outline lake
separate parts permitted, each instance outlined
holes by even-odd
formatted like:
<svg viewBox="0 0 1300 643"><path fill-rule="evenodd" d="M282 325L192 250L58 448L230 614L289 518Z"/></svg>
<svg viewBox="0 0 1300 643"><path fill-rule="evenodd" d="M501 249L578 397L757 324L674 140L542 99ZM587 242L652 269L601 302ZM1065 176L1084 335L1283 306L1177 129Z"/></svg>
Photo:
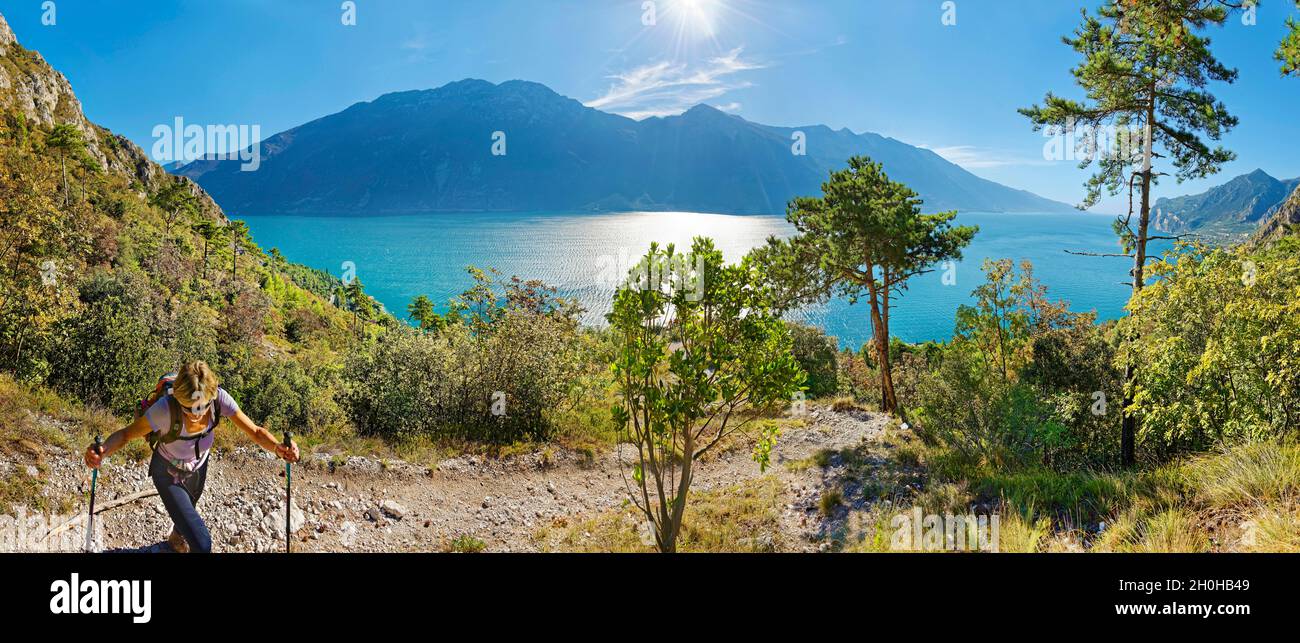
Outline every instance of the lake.
<svg viewBox="0 0 1300 643"><path fill-rule="evenodd" d="M545 281L589 309L584 322L602 325L617 278L655 241L688 247L693 236L711 236L729 261L736 261L771 235L788 236L793 229L781 216L737 216L712 214L631 212L604 214L514 213L431 214L390 216L297 216L261 215L245 217L257 243L267 249L276 247L290 260L342 276L345 263L351 261L369 293L402 318L409 301L423 293L444 309L446 301L471 285L465 267L497 268L504 279L512 275ZM909 342L951 338L956 311L982 279L980 264L987 258L1029 259L1052 298L1068 300L1075 311L1096 311L1103 320L1119 317L1127 300L1129 259L1076 256L1065 251L1118 252L1118 243L1111 229L1112 216L1089 214L1000 214L971 212L959 214L957 223L980 226L980 231L956 268L956 285L944 285L941 270L915 278L893 312L892 333ZM837 300L802 313L802 320L820 326L846 346L857 348L871 336L866 305Z"/></svg>

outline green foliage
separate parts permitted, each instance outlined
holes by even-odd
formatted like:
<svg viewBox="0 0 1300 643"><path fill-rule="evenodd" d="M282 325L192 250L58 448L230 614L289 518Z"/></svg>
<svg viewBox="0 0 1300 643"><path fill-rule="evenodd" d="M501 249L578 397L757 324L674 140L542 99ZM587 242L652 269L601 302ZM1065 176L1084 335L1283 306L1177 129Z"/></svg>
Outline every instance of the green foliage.
<svg viewBox="0 0 1300 643"><path fill-rule="evenodd" d="M226 228L208 220L203 220L193 226L194 230L203 240L203 278L207 278L208 259L210 252L210 246L221 243L221 240L226 236L227 232Z"/></svg>
<svg viewBox="0 0 1300 643"><path fill-rule="evenodd" d="M798 198L789 205L787 217L798 233L790 240L769 239L767 246L756 249L749 259L770 279L767 291L779 311L822 300L835 293L846 296L852 304L865 295L867 300L880 369L882 410L893 413L898 407L888 352L890 332L891 297L900 295L910 278L926 272L942 260L960 260L962 248L969 244L978 228L951 226L956 212L921 215L922 202L914 191L888 178L880 165L865 157L852 157L846 170L834 171L822 188L823 196Z"/></svg>
<svg viewBox="0 0 1300 643"><path fill-rule="evenodd" d="M150 198L150 204L164 212L167 229L170 230L176 221L193 216L197 213L199 206L199 199L193 192L188 181L178 177L167 180L161 189Z"/></svg>
<svg viewBox="0 0 1300 643"><path fill-rule="evenodd" d="M1076 82L1086 91L1086 103L1048 93L1043 105L1018 110L1032 121L1036 131L1046 126L1062 133L1073 128L1090 128L1099 135L1109 125L1115 126L1115 139L1088 139L1092 154L1083 156L1082 168L1097 162L1099 171L1089 180L1083 207L1094 206L1104 189L1112 195L1132 186L1129 168L1142 161L1144 142L1143 126L1151 125L1151 144L1173 163L1178 179L1199 178L1215 173L1220 165L1233 159L1234 155L1221 147L1211 148L1200 139L1200 134L1217 141L1238 122L1205 87L1210 81L1234 82L1237 72L1222 65L1209 50L1209 38L1199 34L1209 25L1222 25L1228 16L1225 7L1204 0L1170 0L1159 2L1105 2L1094 16L1086 13L1074 35L1064 40L1083 58L1073 71ZM1125 221L1127 248L1131 249L1135 234ZM1142 177L1145 194L1155 174L1145 173ZM1115 146L1115 153L1100 153L1101 146ZM1144 199L1143 222L1148 213Z"/></svg>
<svg viewBox="0 0 1300 643"><path fill-rule="evenodd" d="M482 553L486 548L486 543L471 535L465 534L458 537L451 542L448 550L452 553Z"/></svg>
<svg viewBox="0 0 1300 643"><path fill-rule="evenodd" d="M1116 349L1091 322L1093 315L1079 315L1072 324L1038 333L1031 341L1032 360L1021 372L1022 380L1034 388L1045 404L1052 409L1052 418L1066 429L1054 445L1045 445L1045 463L1060 470L1081 466L1108 467L1120 460L1117 424L1121 413L1123 384L1121 371L1115 367Z"/></svg>
<svg viewBox="0 0 1300 643"><path fill-rule="evenodd" d="M348 309L352 311L356 319L363 321L368 321L374 318L377 312L374 301L365 291L364 286L359 278L353 278L349 284L345 287L346 299L348 303Z"/></svg>
<svg viewBox="0 0 1300 643"><path fill-rule="evenodd" d="M838 347L835 338L827 336L820 328L801 324L787 323L788 331L791 337L793 354L801 369L806 375L805 383L806 395L810 398L820 398L835 395L839 390L839 380L837 360Z"/></svg>
<svg viewBox="0 0 1300 643"><path fill-rule="evenodd" d="M164 343L163 331L171 320L163 305L140 274L131 272L113 273L100 271L93 274L81 287L81 307L77 314L60 323L56 349L51 351L52 383L88 404L106 407L119 414L128 414L147 390L148 384L179 364L178 350L170 350ZM186 328L182 335L191 336L200 333Z"/></svg>
<svg viewBox="0 0 1300 643"><path fill-rule="evenodd" d="M1025 262L1017 273L1010 260L985 262L986 281L973 292L975 304L959 308L954 341L929 358L932 370L921 377L918 387L917 429L927 441L953 450L969 461L984 464L999 470L1023 467L1037 462L1057 466L1100 461L1106 456L1107 408L1095 406L1096 393L1118 395L1117 374L1110 365L1108 347L1092 325L1092 315L1073 315L1065 304L1048 300L1045 288L1034 279L1031 266Z"/></svg>
<svg viewBox="0 0 1300 643"><path fill-rule="evenodd" d="M436 313L432 303L426 295L418 295L408 307L408 315L417 325L421 330L440 330L445 324L441 316Z"/></svg>
<svg viewBox="0 0 1300 643"><path fill-rule="evenodd" d="M239 402L242 409L251 417L259 418L259 424L276 434L288 430L303 434L309 434L318 429L333 426L342 421L343 414L333 395L338 388L338 368L329 364L309 365L295 359L272 359L254 358L246 362L237 363L226 369L223 384Z"/></svg>
<svg viewBox="0 0 1300 643"><path fill-rule="evenodd" d="M1275 54L1275 59L1282 63L1281 70L1284 75L1300 76L1300 22L1294 17L1287 17L1288 32ZM1296 7L1300 9L1300 0L1295 0ZM1256 0L1246 0L1251 3Z"/></svg>
<svg viewBox="0 0 1300 643"><path fill-rule="evenodd" d="M1042 457L1043 448L1060 444L1065 428L1053 419L1051 408L1041 401L1033 388L1023 382L1002 380L986 371L986 357L967 345L957 345L945 353L939 367L921 381L918 393L920 406L915 415L918 431L926 441L957 451L967 458L999 469L1022 467Z"/></svg>
<svg viewBox="0 0 1300 643"><path fill-rule="evenodd" d="M1138 441L1148 458L1162 459L1184 451L1202 451L1221 443L1259 440L1294 434L1300 423L1300 295L1300 240L1285 239L1270 249L1256 253L1184 244L1151 268L1158 279L1130 304L1130 315L1119 323L1120 333L1134 340L1133 363L1140 366L1135 384L1134 409L1143 422Z"/></svg>
<svg viewBox="0 0 1300 643"><path fill-rule="evenodd" d="M1225 508L1260 506L1272 503L1295 507L1300 500L1300 447L1266 442L1223 449L1221 453L1198 456L1184 466L1188 476L1197 489L1199 498L1212 507Z"/></svg>
<svg viewBox="0 0 1300 643"><path fill-rule="evenodd" d="M633 475L633 501L654 527L657 546L663 552L675 552L695 460L736 432L744 429L755 417L741 411L785 405L802 386L804 377L794 356L787 327L769 305L760 276L751 264L727 266L711 239L696 238L689 254L678 254L672 245L662 249L655 243L614 296L613 309L607 317L619 343L612 368L621 399L613 410L614 420L640 453ZM754 454L764 467L770 448L759 447ZM776 433L766 431L761 438L770 445Z"/></svg>
<svg viewBox="0 0 1300 643"><path fill-rule="evenodd" d="M360 346L349 356L344 371L343 407L358 430L365 434L398 438L418 436L507 444L519 440L545 440L552 434L554 414L573 408L585 370L577 319L581 311L571 302L555 297L555 290L536 282L513 280L500 289L488 272L473 271L477 283L459 299L458 305L472 307L476 313L463 323L448 325L436 334L424 334L399 326L387 332L375 343Z"/></svg>

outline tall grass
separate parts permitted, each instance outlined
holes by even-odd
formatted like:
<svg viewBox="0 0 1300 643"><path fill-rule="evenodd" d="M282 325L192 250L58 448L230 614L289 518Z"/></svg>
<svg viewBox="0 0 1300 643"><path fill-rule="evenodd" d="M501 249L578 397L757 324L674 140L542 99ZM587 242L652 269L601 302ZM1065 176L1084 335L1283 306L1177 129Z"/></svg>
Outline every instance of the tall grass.
<svg viewBox="0 0 1300 643"><path fill-rule="evenodd" d="M1257 443L1226 449L1220 453L1196 457L1184 467L1196 488L1198 497L1211 506L1219 508L1276 503L1293 503L1300 499L1300 447L1273 443Z"/></svg>

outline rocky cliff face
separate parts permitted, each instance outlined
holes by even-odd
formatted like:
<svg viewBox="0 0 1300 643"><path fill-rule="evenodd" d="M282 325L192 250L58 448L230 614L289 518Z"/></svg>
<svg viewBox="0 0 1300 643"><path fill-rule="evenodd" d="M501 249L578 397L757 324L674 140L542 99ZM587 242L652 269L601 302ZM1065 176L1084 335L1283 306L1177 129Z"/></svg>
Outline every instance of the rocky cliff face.
<svg viewBox="0 0 1300 643"><path fill-rule="evenodd" d="M0 54L3 54L4 50L10 45L16 44L16 37L1 14L0 17Z"/></svg>
<svg viewBox="0 0 1300 643"><path fill-rule="evenodd" d="M51 67L39 53L23 48L2 15L0 15L0 112L24 117L29 125L47 129L59 124L71 124L81 131L90 157L107 171L127 176L136 181L148 192L154 192L166 181L177 180L155 163L137 146L125 137L114 134L86 119L81 104L65 76ZM209 216L225 217L203 189L188 179L181 178L200 199L201 207Z"/></svg>
<svg viewBox="0 0 1300 643"><path fill-rule="evenodd" d="M1262 225L1252 240L1254 246L1266 245L1287 234L1300 230L1300 188L1297 188L1270 219Z"/></svg>

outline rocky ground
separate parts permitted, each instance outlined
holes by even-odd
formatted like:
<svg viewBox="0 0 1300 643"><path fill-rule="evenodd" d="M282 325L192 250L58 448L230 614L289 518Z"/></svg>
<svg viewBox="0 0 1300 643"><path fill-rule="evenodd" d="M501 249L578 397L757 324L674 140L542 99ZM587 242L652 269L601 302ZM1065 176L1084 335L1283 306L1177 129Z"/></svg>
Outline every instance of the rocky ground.
<svg viewBox="0 0 1300 643"><path fill-rule="evenodd" d="M487 551L537 551L536 534L541 526L571 521L620 507L628 496L623 474L631 454L626 450L595 454L556 450L500 459L466 456L443 461L433 468L362 458L314 454L293 467L293 549L302 552L376 552L447 551L458 537L481 542ZM827 466L790 466L823 451L837 451L879 438L887 423L886 417L857 410L838 412L812 406L802 426L788 428L781 437L768 471L783 483L782 530L791 550L827 549L826 536L836 528L834 514L826 518L818 509L821 493L837 487L835 455ZM254 552L284 550L284 464L268 454L239 448L215 454L199 509L211 530L215 551ZM98 546L102 551L171 551L164 541L171 525L160 500L153 495L99 513ZM44 459L45 494L52 498L80 498L71 515L84 513L90 477L74 452L49 452ZM746 444L740 443L699 466L693 490L719 489L762 475ZM100 474L97 501L101 505L152 488L144 463L109 461ZM80 549L84 534L79 524L56 540L53 549ZM60 521L26 515L31 534L53 527ZM0 531L12 533L16 518L0 516Z"/></svg>

